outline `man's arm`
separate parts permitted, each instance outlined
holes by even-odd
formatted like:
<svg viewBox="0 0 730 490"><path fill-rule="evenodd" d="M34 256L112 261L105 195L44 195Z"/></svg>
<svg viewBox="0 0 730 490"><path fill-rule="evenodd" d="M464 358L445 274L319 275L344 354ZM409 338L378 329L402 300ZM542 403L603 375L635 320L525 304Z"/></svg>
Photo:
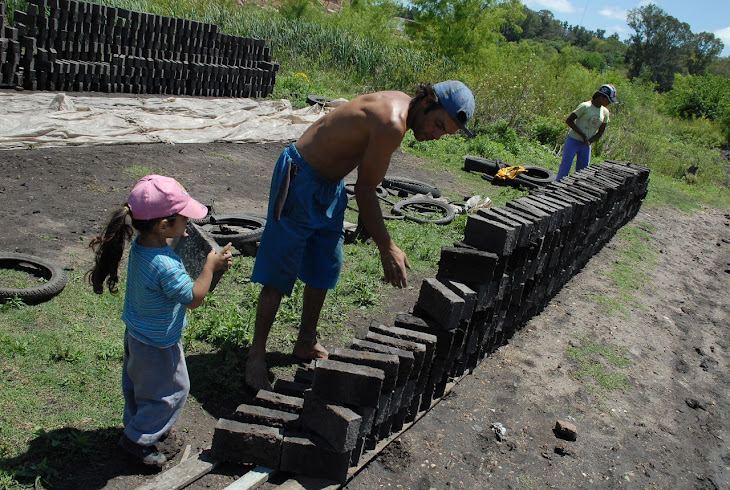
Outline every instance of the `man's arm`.
<svg viewBox="0 0 730 490"><path fill-rule="evenodd" d="M392 154L398 147L402 139L403 135L397 127L386 125L385 129L381 127L371 130L370 140L358 169L358 177L355 187L355 193L362 222L378 247L381 257L386 282L398 287L405 287L407 283L407 277L406 268L410 266L406 255L392 240L385 225L376 193L376 187L381 183L387 172Z"/></svg>

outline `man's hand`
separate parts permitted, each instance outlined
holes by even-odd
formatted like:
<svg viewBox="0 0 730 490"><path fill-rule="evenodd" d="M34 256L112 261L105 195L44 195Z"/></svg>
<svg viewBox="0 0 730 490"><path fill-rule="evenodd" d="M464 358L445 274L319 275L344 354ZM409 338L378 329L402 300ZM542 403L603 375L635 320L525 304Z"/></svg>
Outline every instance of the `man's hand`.
<svg viewBox="0 0 730 490"><path fill-rule="evenodd" d="M385 281L390 284L397 287L402 288L407 286L407 275L406 268L410 268L410 264L405 253L397 246L391 240L388 248L380 252L381 256L381 260L385 276Z"/></svg>

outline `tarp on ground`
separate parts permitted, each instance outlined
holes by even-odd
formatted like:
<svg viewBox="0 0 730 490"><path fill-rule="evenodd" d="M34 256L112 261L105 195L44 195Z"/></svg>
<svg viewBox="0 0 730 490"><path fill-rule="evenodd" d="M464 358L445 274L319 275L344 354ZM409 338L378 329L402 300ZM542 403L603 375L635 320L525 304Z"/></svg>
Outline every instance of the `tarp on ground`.
<svg viewBox="0 0 730 490"><path fill-rule="evenodd" d="M315 121L328 110L318 105L294 110L289 100L257 100L242 98L204 98L165 96L79 96L50 92L0 92L0 149L14 149L108 144L153 143L266 142L294 141Z"/></svg>

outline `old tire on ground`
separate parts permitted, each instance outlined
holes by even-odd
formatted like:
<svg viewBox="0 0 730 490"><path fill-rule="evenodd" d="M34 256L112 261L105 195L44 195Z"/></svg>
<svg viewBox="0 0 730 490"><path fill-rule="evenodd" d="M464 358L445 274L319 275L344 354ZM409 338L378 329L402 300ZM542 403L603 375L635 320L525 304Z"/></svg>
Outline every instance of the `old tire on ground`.
<svg viewBox="0 0 730 490"><path fill-rule="evenodd" d="M306 99L306 102L310 105L314 106L312 105L318 104L323 106L328 102L329 102L334 99L332 99L327 97L316 95L308 95Z"/></svg>
<svg viewBox="0 0 730 490"><path fill-rule="evenodd" d="M190 218L188 221L199 226L202 226L210 223L212 210L211 212L211 206L205 206L209 209L205 217L200 219L196 219Z"/></svg>
<svg viewBox="0 0 730 490"><path fill-rule="evenodd" d="M400 177L384 177L382 184L384 188L396 191L400 197L406 197L402 194L430 194L435 198L441 197L441 193L439 189L429 184L416 180Z"/></svg>
<svg viewBox="0 0 730 490"><path fill-rule="evenodd" d="M472 155L468 155L464 157L464 170L487 174L491 175L495 175L499 169L508 166L500 160L494 160Z"/></svg>
<svg viewBox="0 0 730 490"><path fill-rule="evenodd" d="M441 201L425 197L415 197L402 200L396 203L391 212L396 215L401 216L408 220L423 224L429 223L441 225L445 225L453 221L455 214L454 209L448 204Z"/></svg>
<svg viewBox="0 0 730 490"><path fill-rule="evenodd" d="M354 187L356 182L352 181L345 181L345 189L348 196L348 200L355 198L355 194ZM386 189L380 185L376 187L376 193L377 197L386 199L391 196Z"/></svg>
<svg viewBox="0 0 730 490"><path fill-rule="evenodd" d="M30 255L14 253L0 253L0 269L11 269L24 272L46 280L44 284L27 288L14 288L0 287L0 305L17 296L28 305L45 302L60 293L64 288L67 282L67 277L64 270L51 262L41 258Z"/></svg>
<svg viewBox="0 0 730 490"><path fill-rule="evenodd" d="M235 247L239 249L245 244L259 241L263 233L263 230L266 223L266 218L249 214L233 214L229 215L215 215L211 217L210 223L203 226L203 228L218 244L223 246L230 242Z"/></svg>
<svg viewBox="0 0 730 490"><path fill-rule="evenodd" d="M518 178L523 181L538 185L546 185L554 181L556 177L555 172L539 166L525 165L526 172L519 173L517 177Z"/></svg>

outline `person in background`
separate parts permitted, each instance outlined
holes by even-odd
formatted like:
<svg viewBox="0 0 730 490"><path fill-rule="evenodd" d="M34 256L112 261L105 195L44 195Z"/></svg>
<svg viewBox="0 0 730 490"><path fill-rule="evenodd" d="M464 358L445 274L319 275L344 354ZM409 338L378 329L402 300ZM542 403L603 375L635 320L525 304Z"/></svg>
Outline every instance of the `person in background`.
<svg viewBox="0 0 730 490"><path fill-rule="evenodd" d="M590 164L591 150L591 145L602 136L610 119L607 106L612 103L617 103L615 86L609 84L604 84L595 93L590 101L583 102L568 116L566 123L570 128L564 147L562 159L556 179L557 182L569 174L573 161L577 155L576 166L576 172L585 168Z"/></svg>
<svg viewBox="0 0 730 490"><path fill-rule="evenodd" d="M179 417L188 396L190 385L180 333L186 325L186 309L200 306L210 287L214 272L227 269L231 264L230 242L219 252L211 251L198 278L194 282L187 274L181 259L170 246L171 241L186 236L187 218L200 219L206 216L207 208L191 197L175 179L158 175L149 175L141 179L132 190L125 205L114 212L102 235L93 239L90 245L95 253L95 266L87 275L95 293L103 294L105 283L111 293L117 292L119 262L122 258L125 244L131 240L135 229L140 233L132 243L129 254L127 280L122 318L125 324L122 386L125 402L123 417L124 431L119 441L120 447L146 465L161 466L168 458L156 445L167 438L171 427Z"/></svg>
<svg viewBox="0 0 730 490"><path fill-rule="evenodd" d="M316 329L327 291L335 287L342 266L344 233L343 224L347 200L343 178L357 168L357 179L354 189L362 223L378 247L386 282L398 287L407 286L406 268L410 267L407 256L392 240L384 223L376 192L389 167L391 155L396 151L408 130L412 130L417 141L436 140L461 129L471 136L465 125L473 115L475 104L473 94L462 82L450 80L435 84L420 84L414 97L399 91L383 91L360 96L338 107L311 125L298 140L283 151L275 167L272 179L267 221L257 254L251 281L264 285L259 297L254 335L245 370L246 383L254 389L272 389L265 360L267 338L284 294L290 296L297 277L305 283L301 321L293 355L300 360L326 358L329 354L317 340Z"/></svg>

